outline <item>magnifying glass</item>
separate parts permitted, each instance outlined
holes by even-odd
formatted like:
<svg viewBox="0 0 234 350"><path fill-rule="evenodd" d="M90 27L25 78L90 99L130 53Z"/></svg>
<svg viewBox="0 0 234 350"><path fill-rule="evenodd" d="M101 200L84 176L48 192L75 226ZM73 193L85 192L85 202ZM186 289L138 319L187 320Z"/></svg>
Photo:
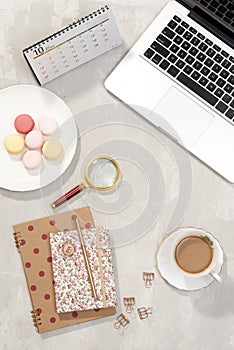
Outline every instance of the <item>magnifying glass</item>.
<svg viewBox="0 0 234 350"><path fill-rule="evenodd" d="M52 208L55 208L59 206L87 188L89 187L93 188L97 190L104 191L109 190L116 186L120 179L121 175L120 167L116 161L109 156L103 155L101 156L97 156L89 161L85 169L85 179L82 183L75 187L51 204Z"/></svg>

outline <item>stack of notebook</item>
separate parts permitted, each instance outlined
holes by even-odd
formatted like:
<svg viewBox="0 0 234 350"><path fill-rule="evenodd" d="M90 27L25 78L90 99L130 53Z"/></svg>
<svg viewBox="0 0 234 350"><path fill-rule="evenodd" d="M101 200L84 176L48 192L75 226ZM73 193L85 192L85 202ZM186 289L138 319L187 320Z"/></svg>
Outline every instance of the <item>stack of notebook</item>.
<svg viewBox="0 0 234 350"><path fill-rule="evenodd" d="M69 240L73 237L76 247L76 254L80 255L80 249L76 234L76 228L74 216L78 217L82 228L84 229L84 238L92 240L97 231L94 227L93 219L89 208L87 207L56 215L51 218L47 217L32 221L19 224L14 226L15 232L14 234L17 247L21 255L24 270L32 303L34 323L39 333L57 329L67 326L101 318L115 314L116 297L115 288L113 284L113 273L112 264L109 246L109 232L102 228L98 235L99 243L86 244L90 256L94 257L94 264L98 263L99 269L95 278L97 288L99 292L99 299L96 304L90 303L90 295L86 295L89 289L86 273L83 267L82 257L76 271L82 270L83 277L86 282L85 292L82 293L79 274L76 279L71 269L66 270L67 276L59 274L54 275L54 271L60 271L56 267L56 254L60 254L58 249L55 253L54 248L59 245L58 238L64 240ZM73 294L60 293L62 290L68 288L69 282L67 278L73 279L78 292ZM68 265L76 266L76 259L71 259ZM100 268L100 259L104 259L104 262ZM110 276L109 282L107 281Z"/></svg>

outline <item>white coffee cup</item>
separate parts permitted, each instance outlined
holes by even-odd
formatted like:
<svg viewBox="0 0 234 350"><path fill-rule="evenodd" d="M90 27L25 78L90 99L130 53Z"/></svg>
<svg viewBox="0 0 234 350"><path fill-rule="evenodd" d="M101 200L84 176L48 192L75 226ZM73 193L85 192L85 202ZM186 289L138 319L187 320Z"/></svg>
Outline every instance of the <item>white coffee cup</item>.
<svg viewBox="0 0 234 350"><path fill-rule="evenodd" d="M214 269L218 262L219 256L219 244L215 238L209 233L205 230L191 227L187 228L181 228L178 230L174 240L171 247L171 258L173 263L181 273L182 272L185 276L190 277L200 277L208 275L212 276L216 281L220 282L223 280L222 279L219 274L214 271ZM200 238L202 238L207 241L210 245L213 253L212 255L212 259L209 265L203 271L196 273L191 273L184 270L177 263L175 255L178 244L184 239L192 236L197 236Z"/></svg>

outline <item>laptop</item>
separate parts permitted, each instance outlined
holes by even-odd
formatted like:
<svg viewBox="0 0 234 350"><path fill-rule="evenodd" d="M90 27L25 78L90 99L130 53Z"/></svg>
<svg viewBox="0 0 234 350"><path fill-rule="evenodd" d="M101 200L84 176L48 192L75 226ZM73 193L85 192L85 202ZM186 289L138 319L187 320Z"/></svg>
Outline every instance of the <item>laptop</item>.
<svg viewBox="0 0 234 350"><path fill-rule="evenodd" d="M105 87L113 94L131 107L199 159L205 163L228 181L234 184L234 0L182 0L180 1L170 1L160 13L106 80Z"/></svg>

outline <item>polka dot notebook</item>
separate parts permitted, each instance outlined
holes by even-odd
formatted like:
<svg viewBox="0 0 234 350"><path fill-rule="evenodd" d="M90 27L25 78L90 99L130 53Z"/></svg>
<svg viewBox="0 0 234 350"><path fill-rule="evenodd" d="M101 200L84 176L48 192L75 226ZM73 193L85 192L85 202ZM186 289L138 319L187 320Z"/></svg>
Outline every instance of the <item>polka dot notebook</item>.
<svg viewBox="0 0 234 350"><path fill-rule="evenodd" d="M78 217L82 228L89 228L94 226L92 215L89 208L85 207L68 212L56 215L51 218L47 217L20 224L14 226L15 231L14 235L17 247L21 255L24 270L33 308L32 315L34 323L39 333L57 329L63 327L114 315L116 311L115 307L111 307L93 310L68 312L58 314L56 310L54 283L51 252L50 245L50 233L55 232L75 230L76 227L74 219L74 215Z"/></svg>

